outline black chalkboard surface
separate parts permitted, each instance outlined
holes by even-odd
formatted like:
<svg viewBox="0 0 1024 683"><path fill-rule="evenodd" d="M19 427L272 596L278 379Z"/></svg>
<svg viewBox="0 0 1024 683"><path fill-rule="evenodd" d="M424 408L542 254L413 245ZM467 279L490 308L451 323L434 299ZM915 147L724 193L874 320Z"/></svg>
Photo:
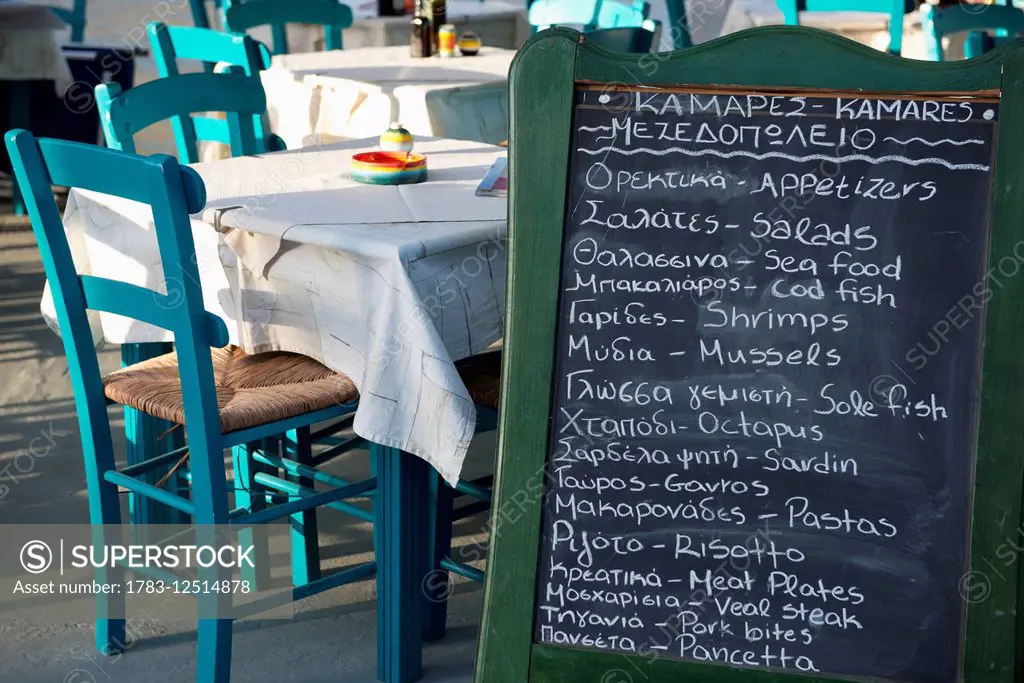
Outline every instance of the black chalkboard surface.
<svg viewBox="0 0 1024 683"><path fill-rule="evenodd" d="M1024 678L1024 582L1020 582L1024 522L1024 367L1019 342L1024 323L1024 134L1013 122L1024 119L1024 42L1012 41L979 59L936 64L892 57L821 30L783 26L744 30L680 52L633 55L606 52L581 33L558 28L540 32L521 49L510 71L508 277L496 472L475 683L866 683L1020 683Z"/></svg>
<svg viewBox="0 0 1024 683"><path fill-rule="evenodd" d="M616 90L576 87L554 364L553 400L533 638L541 644L654 655L724 665L922 683L959 681L965 623L962 579L967 567L984 305L989 297L988 204L999 104L983 100L830 96L802 93Z"/></svg>

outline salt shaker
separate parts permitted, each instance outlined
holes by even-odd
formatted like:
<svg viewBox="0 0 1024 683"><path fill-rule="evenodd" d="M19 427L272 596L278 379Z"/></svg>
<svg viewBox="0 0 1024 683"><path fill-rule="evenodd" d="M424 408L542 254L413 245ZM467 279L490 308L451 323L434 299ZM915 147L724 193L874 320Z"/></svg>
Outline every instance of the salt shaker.
<svg viewBox="0 0 1024 683"><path fill-rule="evenodd" d="M382 151L405 152L411 152L413 148L413 135L398 122L393 122L387 131L381 134L379 141L379 145Z"/></svg>

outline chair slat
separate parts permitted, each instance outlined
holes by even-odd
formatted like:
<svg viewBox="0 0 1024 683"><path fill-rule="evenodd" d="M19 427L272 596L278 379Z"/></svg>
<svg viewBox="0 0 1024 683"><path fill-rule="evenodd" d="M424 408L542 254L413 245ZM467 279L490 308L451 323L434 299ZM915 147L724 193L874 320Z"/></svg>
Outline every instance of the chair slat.
<svg viewBox="0 0 1024 683"><path fill-rule="evenodd" d="M189 83L178 79L182 77L177 59L199 60L207 73L213 73L216 67L226 67L220 71L250 78L262 87L258 79L259 73L270 65L269 53L263 45L243 33L225 33L204 28L171 27L161 22L152 22L147 27L158 72L162 78L176 84ZM176 113L166 106L162 109L164 117L170 119L180 160L185 163L199 162L198 143L204 141L231 145L231 156L256 154L283 149L284 145L272 136L264 105L258 113L247 114L237 109L215 109L212 104L204 104L206 111L230 111L226 121ZM113 146L129 150L133 148L130 139L111 130L116 142ZM106 103L100 100L109 98L98 93L97 98L102 111ZM241 116L250 119L243 122ZM161 111L159 102L155 107Z"/></svg>
<svg viewBox="0 0 1024 683"><path fill-rule="evenodd" d="M538 30L557 25L565 25L580 26L586 32L602 29L640 27L650 15L650 4L644 0L634 0L630 2L619 2L615 0L538 0L529 7L528 16L530 24Z"/></svg>
<svg viewBox="0 0 1024 683"><path fill-rule="evenodd" d="M256 76L264 67L257 42L242 33L227 33L206 28L190 27L171 27L161 22L152 22L147 28L153 51L153 57L161 77L180 74L175 60L182 59L199 61L211 66L220 62L242 67L248 76Z"/></svg>
<svg viewBox="0 0 1024 683"><path fill-rule="evenodd" d="M196 116L192 119L195 132L196 138L205 141L222 143L220 144L230 145L232 141L232 135L229 126L229 122L225 119L215 119L210 117Z"/></svg>
<svg viewBox="0 0 1024 683"><path fill-rule="evenodd" d="M171 78L160 78L137 86L123 92L113 83L97 86L97 101L102 91L109 102L109 115L105 124L110 126L119 137L130 136L154 124L170 117L209 112L233 112L249 115L260 115L266 110L266 96L260 82L252 77L234 73L190 73Z"/></svg>
<svg viewBox="0 0 1024 683"><path fill-rule="evenodd" d="M91 146L87 147L71 142L53 139L33 139L49 162L45 170L48 174L47 182L52 185L80 188L120 196L142 203L150 203L154 190L158 191L163 180L158 169L137 163L144 158L134 155L123 155L113 151ZM130 173L136 182L127 184L122 181Z"/></svg>
<svg viewBox="0 0 1024 683"><path fill-rule="evenodd" d="M178 316L174 315L174 309L182 303L174 299L174 293L164 294L128 283L83 274L80 279L86 307L93 310L118 314L170 331L180 328ZM173 289L173 280L168 280L168 287Z"/></svg>
<svg viewBox="0 0 1024 683"><path fill-rule="evenodd" d="M327 50L342 49L342 30L351 26L353 22L353 15L350 7L335 0L248 0L244 2L229 3L224 10L224 23L229 31L245 32L255 27L270 25L272 29L274 54L284 54L288 52L286 25L290 23L297 23L322 25L325 30L325 46Z"/></svg>

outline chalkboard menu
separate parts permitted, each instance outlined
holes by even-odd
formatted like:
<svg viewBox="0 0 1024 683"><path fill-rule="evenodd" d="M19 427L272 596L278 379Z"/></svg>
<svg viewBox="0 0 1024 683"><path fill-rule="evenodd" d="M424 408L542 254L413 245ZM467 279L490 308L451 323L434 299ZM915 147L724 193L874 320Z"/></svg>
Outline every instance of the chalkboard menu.
<svg viewBox="0 0 1024 683"><path fill-rule="evenodd" d="M985 302L989 299L989 198L999 106L994 99L930 98L576 86L554 355L551 419L534 620L534 640L541 644L676 658L709 664L921 683L953 683L960 679L965 625L962 577L967 571Z"/></svg>

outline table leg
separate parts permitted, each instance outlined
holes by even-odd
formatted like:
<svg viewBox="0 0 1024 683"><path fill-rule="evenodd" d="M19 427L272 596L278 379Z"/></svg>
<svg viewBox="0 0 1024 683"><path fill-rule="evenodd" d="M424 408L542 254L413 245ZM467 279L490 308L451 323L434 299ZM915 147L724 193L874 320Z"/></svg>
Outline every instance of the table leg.
<svg viewBox="0 0 1024 683"><path fill-rule="evenodd" d="M387 683L412 683L422 677L422 589L429 560L427 495L431 468L425 461L397 449L371 444L371 460L377 479L377 488L374 503L375 518L374 541L377 566L378 626L378 679Z"/></svg>
<svg viewBox="0 0 1024 683"><path fill-rule="evenodd" d="M155 456L185 446L184 429L167 421L152 417L126 406L124 410L127 464L135 465ZM129 506L132 525L153 524L186 524L191 523L186 514L154 501L129 494ZM140 343L121 345L122 366L127 366L173 351L173 345L169 343ZM184 475L184 468L180 468L166 483L168 489L184 494L188 487ZM155 484L167 473L162 467L138 476L145 482Z"/></svg>

